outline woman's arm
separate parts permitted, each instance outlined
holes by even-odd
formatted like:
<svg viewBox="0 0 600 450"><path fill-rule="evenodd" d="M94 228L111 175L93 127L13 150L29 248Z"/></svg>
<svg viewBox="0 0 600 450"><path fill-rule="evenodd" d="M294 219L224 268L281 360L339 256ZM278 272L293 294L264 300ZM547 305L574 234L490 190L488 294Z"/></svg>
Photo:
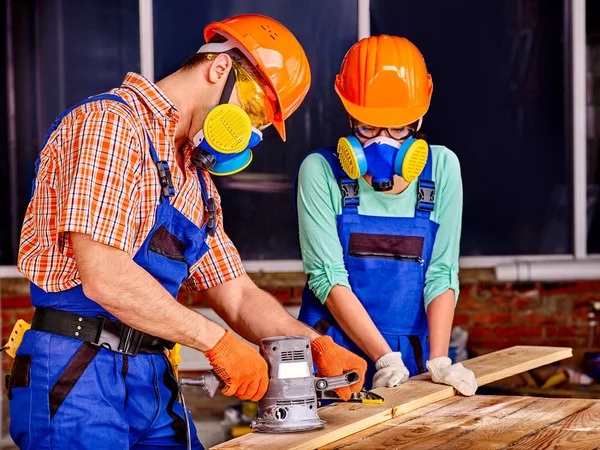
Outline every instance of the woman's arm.
<svg viewBox="0 0 600 450"><path fill-rule="evenodd" d="M346 287L337 285L333 287L329 295L325 304L332 313L336 321L347 335L351 338L354 343L364 351L371 360L376 361L382 356L392 351L388 344L376 327L368 313L354 293Z"/></svg>
<svg viewBox="0 0 600 450"><path fill-rule="evenodd" d="M427 311L427 315L429 328L430 346L430 359L440 356L448 356L450 337L454 314L455 302L455 295L453 289L449 289L431 301Z"/></svg>

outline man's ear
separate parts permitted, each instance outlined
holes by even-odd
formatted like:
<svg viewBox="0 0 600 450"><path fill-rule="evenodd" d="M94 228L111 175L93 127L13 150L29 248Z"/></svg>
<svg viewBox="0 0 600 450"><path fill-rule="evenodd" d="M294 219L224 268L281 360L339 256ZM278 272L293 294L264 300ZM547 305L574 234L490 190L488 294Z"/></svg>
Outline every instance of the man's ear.
<svg viewBox="0 0 600 450"><path fill-rule="evenodd" d="M225 81L229 72L232 68L232 62L231 58L228 54L222 53L217 55L210 65L208 73L208 80L212 83L218 83L221 81Z"/></svg>

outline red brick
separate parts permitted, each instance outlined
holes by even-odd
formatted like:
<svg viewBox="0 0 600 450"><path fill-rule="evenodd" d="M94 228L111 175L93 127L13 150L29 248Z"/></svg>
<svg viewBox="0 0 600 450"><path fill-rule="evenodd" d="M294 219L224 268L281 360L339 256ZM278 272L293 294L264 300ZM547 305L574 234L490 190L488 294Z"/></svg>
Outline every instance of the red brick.
<svg viewBox="0 0 600 450"><path fill-rule="evenodd" d="M470 321L470 315L468 314L455 314L453 322L453 325L456 326L469 325Z"/></svg>
<svg viewBox="0 0 600 450"><path fill-rule="evenodd" d="M288 300L291 298L291 294L292 292L291 288L273 288L271 289L267 289L266 291L272 295L280 301L283 301Z"/></svg>
<svg viewBox="0 0 600 450"><path fill-rule="evenodd" d="M5 309L26 308L32 306L30 296L9 296L1 298L2 309L7 310Z"/></svg>
<svg viewBox="0 0 600 450"><path fill-rule="evenodd" d="M536 311L529 310L525 312L524 317L525 323L529 325L554 324L565 321L566 317L564 313L558 312L553 315L549 315L541 314Z"/></svg>
<svg viewBox="0 0 600 450"><path fill-rule="evenodd" d="M470 296L468 297L464 297L461 295L457 303L457 310L462 310L462 311L486 309L489 307L485 300L480 300Z"/></svg>
<svg viewBox="0 0 600 450"><path fill-rule="evenodd" d="M492 340L482 340L484 341L476 340L469 340L468 347L469 351L476 349L478 354L483 353L489 353L490 351L494 351L518 345L523 345L523 341L516 339L494 339ZM482 352L481 349L488 349Z"/></svg>
<svg viewBox="0 0 600 450"><path fill-rule="evenodd" d="M488 327L471 327L468 331L469 335L469 339L495 339L495 334L493 329Z"/></svg>
<svg viewBox="0 0 600 450"><path fill-rule="evenodd" d="M301 298L303 293L304 289L303 287L296 287L293 289L292 296L292 297L297 298Z"/></svg>
<svg viewBox="0 0 600 450"><path fill-rule="evenodd" d="M517 297L510 300L511 307L519 309L525 309L529 308L533 306L538 302L538 298L536 297Z"/></svg>
<svg viewBox="0 0 600 450"><path fill-rule="evenodd" d="M32 317L33 317L34 309L33 307L30 308L18 310L14 310L15 322L19 319L22 319L29 323L31 323Z"/></svg>
<svg viewBox="0 0 600 450"><path fill-rule="evenodd" d="M2 321L2 326L5 326L9 324L13 324L15 322L14 313L12 310L4 310L6 311L2 311L1 315Z"/></svg>
<svg viewBox="0 0 600 450"><path fill-rule="evenodd" d="M555 326L544 326L545 331L545 335L547 338L566 337L573 337L576 335L575 331L573 327Z"/></svg>
<svg viewBox="0 0 600 450"><path fill-rule="evenodd" d="M511 322L511 313L503 312L477 312L472 315L472 320L474 324L503 324Z"/></svg>
<svg viewBox="0 0 600 450"><path fill-rule="evenodd" d="M538 337L542 337L542 328L539 326L513 326L509 327L500 327L496 328L495 332L497 337L515 338Z"/></svg>

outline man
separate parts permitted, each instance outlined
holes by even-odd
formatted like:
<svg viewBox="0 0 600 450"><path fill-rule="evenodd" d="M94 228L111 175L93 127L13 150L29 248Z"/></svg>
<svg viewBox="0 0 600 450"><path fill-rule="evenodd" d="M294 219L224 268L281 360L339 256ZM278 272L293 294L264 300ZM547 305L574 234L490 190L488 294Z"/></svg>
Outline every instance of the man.
<svg viewBox="0 0 600 450"><path fill-rule="evenodd" d="M366 362L289 316L276 300L256 287L245 273L238 253L224 231L219 196L206 170L222 175L243 169L251 158L249 148L261 140L260 130L272 123L285 140L284 121L298 108L310 85L309 65L302 47L287 29L273 19L256 15L242 15L209 25L205 30L206 44L175 73L155 84L131 72L119 88L86 101L61 115L49 132L38 162L33 196L24 220L18 265L31 282L31 297L36 310L32 324L17 352L9 383L12 437L21 448L185 448L185 427L175 379L164 351L176 342L204 352L225 386L222 393L258 401L266 392L268 381L266 364L257 351L218 325L174 301L180 286L201 291L208 304L236 331L254 343L267 336L298 335L309 337L318 373L328 377L352 370L366 371ZM361 383L338 392L345 399L361 387ZM193 447L202 447L192 428Z"/></svg>

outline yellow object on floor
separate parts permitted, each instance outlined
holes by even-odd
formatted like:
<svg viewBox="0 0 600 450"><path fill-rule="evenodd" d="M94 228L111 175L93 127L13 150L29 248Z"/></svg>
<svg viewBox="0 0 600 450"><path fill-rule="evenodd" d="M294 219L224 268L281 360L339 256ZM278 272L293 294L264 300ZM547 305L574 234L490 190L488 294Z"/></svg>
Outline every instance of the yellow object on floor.
<svg viewBox="0 0 600 450"><path fill-rule="evenodd" d="M24 333L31 328L31 325L22 319L19 319L15 324L11 333L8 341L3 348L9 356L11 356L14 360L16 352L22 341Z"/></svg>

